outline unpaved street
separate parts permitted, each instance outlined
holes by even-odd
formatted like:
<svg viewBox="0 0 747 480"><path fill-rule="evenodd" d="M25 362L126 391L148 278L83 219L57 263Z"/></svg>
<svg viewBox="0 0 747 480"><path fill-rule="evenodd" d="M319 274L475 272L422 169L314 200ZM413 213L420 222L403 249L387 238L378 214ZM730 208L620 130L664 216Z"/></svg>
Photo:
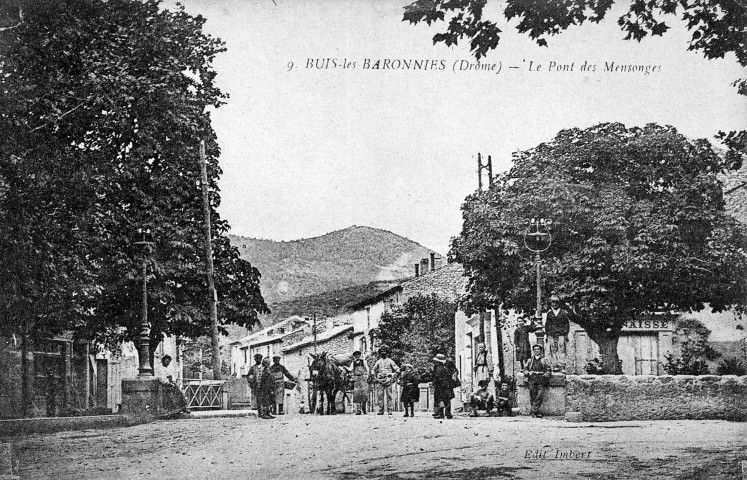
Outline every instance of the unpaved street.
<svg viewBox="0 0 747 480"><path fill-rule="evenodd" d="M249 418L226 418L170 420L126 428L72 432L2 439L12 443L22 479L131 479L135 478L244 479L286 478L313 479L353 479L362 478L411 479L598 478L698 478L721 479L742 478L741 462L747 460L747 424L721 421L676 421L581 424L552 419L510 418L461 418L437 421L424 413L413 419L396 416L293 416L266 421Z"/></svg>

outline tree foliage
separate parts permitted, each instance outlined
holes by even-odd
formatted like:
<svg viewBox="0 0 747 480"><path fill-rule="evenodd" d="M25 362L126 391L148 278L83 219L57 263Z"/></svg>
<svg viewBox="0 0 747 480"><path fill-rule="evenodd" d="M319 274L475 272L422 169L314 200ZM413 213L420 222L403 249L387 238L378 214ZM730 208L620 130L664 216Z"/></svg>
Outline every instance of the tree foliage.
<svg viewBox="0 0 747 480"><path fill-rule="evenodd" d="M576 129L562 130L552 141L514 155L514 167L498 177L488 191L471 194L462 207L464 221L461 234L453 240L451 254L471 275L468 306L490 308L498 305L530 314L535 307L535 263L524 244L529 218L552 218L552 246L542 255L544 299L553 293L574 309L577 321L600 347L604 365L618 365L617 340L624 323L656 311L700 311L708 303L715 312L734 307L744 310L747 297L747 240L743 226L725 212L722 186L716 175L726 170L728 162L714 152L707 140L689 141L673 128L650 124L643 128L627 128L620 124L601 124L584 130Z"/></svg>
<svg viewBox="0 0 747 480"><path fill-rule="evenodd" d="M174 11L162 10L157 0L65 0L57 2L17 0L20 23L0 32L0 132L0 244L1 310L9 321L5 327L17 331L20 324L32 325L31 332L45 334L73 328L86 337L97 335L106 340L134 339L139 330L143 264L147 265L149 319L152 323L152 343L157 344L164 333L196 337L209 332L198 156L199 139L207 142L207 164L220 321L252 326L266 307L259 290L259 274L227 241L228 224L218 216L219 149L206 107L219 107L226 98L215 86L212 60L226 48L222 42L203 33L204 18L189 16L181 6Z"/></svg>
<svg viewBox="0 0 747 480"><path fill-rule="evenodd" d="M411 363L418 377L423 381L429 381L433 357L438 353L442 353L453 359L455 342L454 337L454 317L456 310L455 303L440 297L435 294L430 295L417 295L408 299L403 305L398 305L390 311L383 314L374 333L379 343L389 346L391 350L391 356L398 364Z"/></svg>
<svg viewBox="0 0 747 480"><path fill-rule="evenodd" d="M690 35L687 50L700 52L708 59L724 58L727 54L734 54L740 66L747 67L747 3L740 0L630 0L628 10L616 20L625 35L625 40L640 41L647 36L663 35L669 28L668 19L679 17L685 23ZM488 52L498 46L502 31L496 23L484 18L484 10L489 0L416 0L405 7L403 20L415 24L425 22L429 25L447 21L446 31L434 35L433 43L443 43L448 46L457 45L460 40L469 40L471 51L478 60L486 56ZM528 35L541 46L547 46L549 37L559 34L572 26L580 26L587 22L600 23L613 7L615 0L506 0L503 12L506 22L516 20L518 32ZM729 159L738 169L747 154L747 131L720 132L718 138L729 147ZM740 95L747 95L747 77L734 81Z"/></svg>

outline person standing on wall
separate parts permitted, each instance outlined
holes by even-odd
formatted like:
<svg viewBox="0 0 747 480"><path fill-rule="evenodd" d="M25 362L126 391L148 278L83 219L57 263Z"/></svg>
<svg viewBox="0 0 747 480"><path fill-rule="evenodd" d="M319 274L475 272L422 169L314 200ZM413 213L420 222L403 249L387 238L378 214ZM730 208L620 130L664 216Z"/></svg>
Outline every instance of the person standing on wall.
<svg viewBox="0 0 747 480"><path fill-rule="evenodd" d="M375 364L372 372L376 379L380 388L378 400L379 402L379 408L378 415L384 415L385 403L388 415L392 415L392 386L396 379L399 369L395 362L389 357L390 352L388 346L382 346L379 350L379 359Z"/></svg>
<svg viewBox="0 0 747 480"><path fill-rule="evenodd" d="M525 362L529 360L532 355L532 351L529 336L529 334L535 332L537 328L532 319L527 316L519 317L519 323L514 332L514 338L515 358L520 364L522 370L525 366Z"/></svg>
<svg viewBox="0 0 747 480"><path fill-rule="evenodd" d="M251 407L259 410L258 395L259 385L263 371L262 361L263 357L260 353L254 355L255 364L250 367L246 378L250 388L250 396Z"/></svg>
<svg viewBox="0 0 747 480"><path fill-rule="evenodd" d="M543 355L543 347L536 343L533 347L533 354L527 363L524 374L527 379L531 405L530 416L540 418L543 416L540 412L545 389L549 383L551 372L551 366L549 362Z"/></svg>
<svg viewBox="0 0 747 480"><path fill-rule="evenodd" d="M280 362L281 356L276 354L273 358L273 364L269 367L275 382L275 389L274 414L279 415L283 415L284 413L283 409L284 405L285 389L285 378L289 378L287 379L296 384L296 380Z"/></svg>
<svg viewBox="0 0 747 480"><path fill-rule="evenodd" d="M366 362L361 358L361 352L356 350L353 354L353 360L351 366L351 372L353 380L353 401L356 405L356 415L366 414L369 391L368 379L369 375L368 366Z"/></svg>
<svg viewBox="0 0 747 480"><path fill-rule="evenodd" d="M570 313L565 309L561 307L559 298L553 294L550 299L551 307L547 314L545 322L546 340L549 345L550 357L564 368L566 360L568 338L570 327Z"/></svg>

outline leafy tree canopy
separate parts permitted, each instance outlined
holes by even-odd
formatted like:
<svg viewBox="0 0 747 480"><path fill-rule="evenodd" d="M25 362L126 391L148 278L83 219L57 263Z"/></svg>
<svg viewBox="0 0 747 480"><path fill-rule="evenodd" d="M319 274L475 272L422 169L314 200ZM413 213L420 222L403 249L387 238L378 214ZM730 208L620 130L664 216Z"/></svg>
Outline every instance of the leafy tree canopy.
<svg viewBox="0 0 747 480"><path fill-rule="evenodd" d="M461 234L453 240L451 254L471 275L469 303L474 307L501 306L530 314L535 307L535 263L524 242L530 218L552 218L552 245L542 256L544 299L553 293L575 310L576 320L600 346L605 365L617 365L617 338L624 322L657 311L699 311L708 303L715 312L734 307L744 310L747 299L747 239L743 226L725 212L722 186L716 175L726 170L728 162L714 152L707 140L690 141L672 128L652 124L642 128L627 128L620 124L601 124L590 128L562 130L552 141L514 155L514 167L498 177L488 191L471 194L462 207L464 220Z"/></svg>
<svg viewBox="0 0 747 480"><path fill-rule="evenodd" d="M442 353L453 359L455 342L454 337L454 317L456 310L455 303L440 297L435 294L429 296L417 295L408 299L406 303L396 306L389 312L383 314L374 333L380 344L388 345L391 349L391 356L398 364L411 363L417 376L423 381L429 381L433 357L438 353Z"/></svg>
<svg viewBox="0 0 747 480"><path fill-rule="evenodd" d="M198 156L199 139L206 140L214 257L220 321L252 326L267 308L259 290L259 272L239 256L226 237L228 225L218 214L219 149L206 107L219 107L226 98L214 85L213 58L226 49L221 41L203 33L204 18L190 16L181 8L163 11L158 0L64 0L56 2L17 0L0 12L5 25L0 31L0 146L0 266L0 308L10 329L31 325L31 333L46 333L73 328L86 336L101 335L109 339L132 339L139 331L144 262L148 271L149 319L152 323L152 342L159 343L162 332L195 337L209 332Z"/></svg>

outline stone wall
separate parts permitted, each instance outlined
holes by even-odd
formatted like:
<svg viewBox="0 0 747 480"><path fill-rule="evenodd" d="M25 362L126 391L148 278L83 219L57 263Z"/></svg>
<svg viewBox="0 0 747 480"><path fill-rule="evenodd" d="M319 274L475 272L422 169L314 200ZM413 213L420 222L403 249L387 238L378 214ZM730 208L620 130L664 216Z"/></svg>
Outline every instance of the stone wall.
<svg viewBox="0 0 747 480"><path fill-rule="evenodd" d="M581 412L584 421L662 420L667 419L721 419L747 421L747 376L621 376L605 375L597 376L585 375L581 376L567 375L565 387L565 412Z"/></svg>

